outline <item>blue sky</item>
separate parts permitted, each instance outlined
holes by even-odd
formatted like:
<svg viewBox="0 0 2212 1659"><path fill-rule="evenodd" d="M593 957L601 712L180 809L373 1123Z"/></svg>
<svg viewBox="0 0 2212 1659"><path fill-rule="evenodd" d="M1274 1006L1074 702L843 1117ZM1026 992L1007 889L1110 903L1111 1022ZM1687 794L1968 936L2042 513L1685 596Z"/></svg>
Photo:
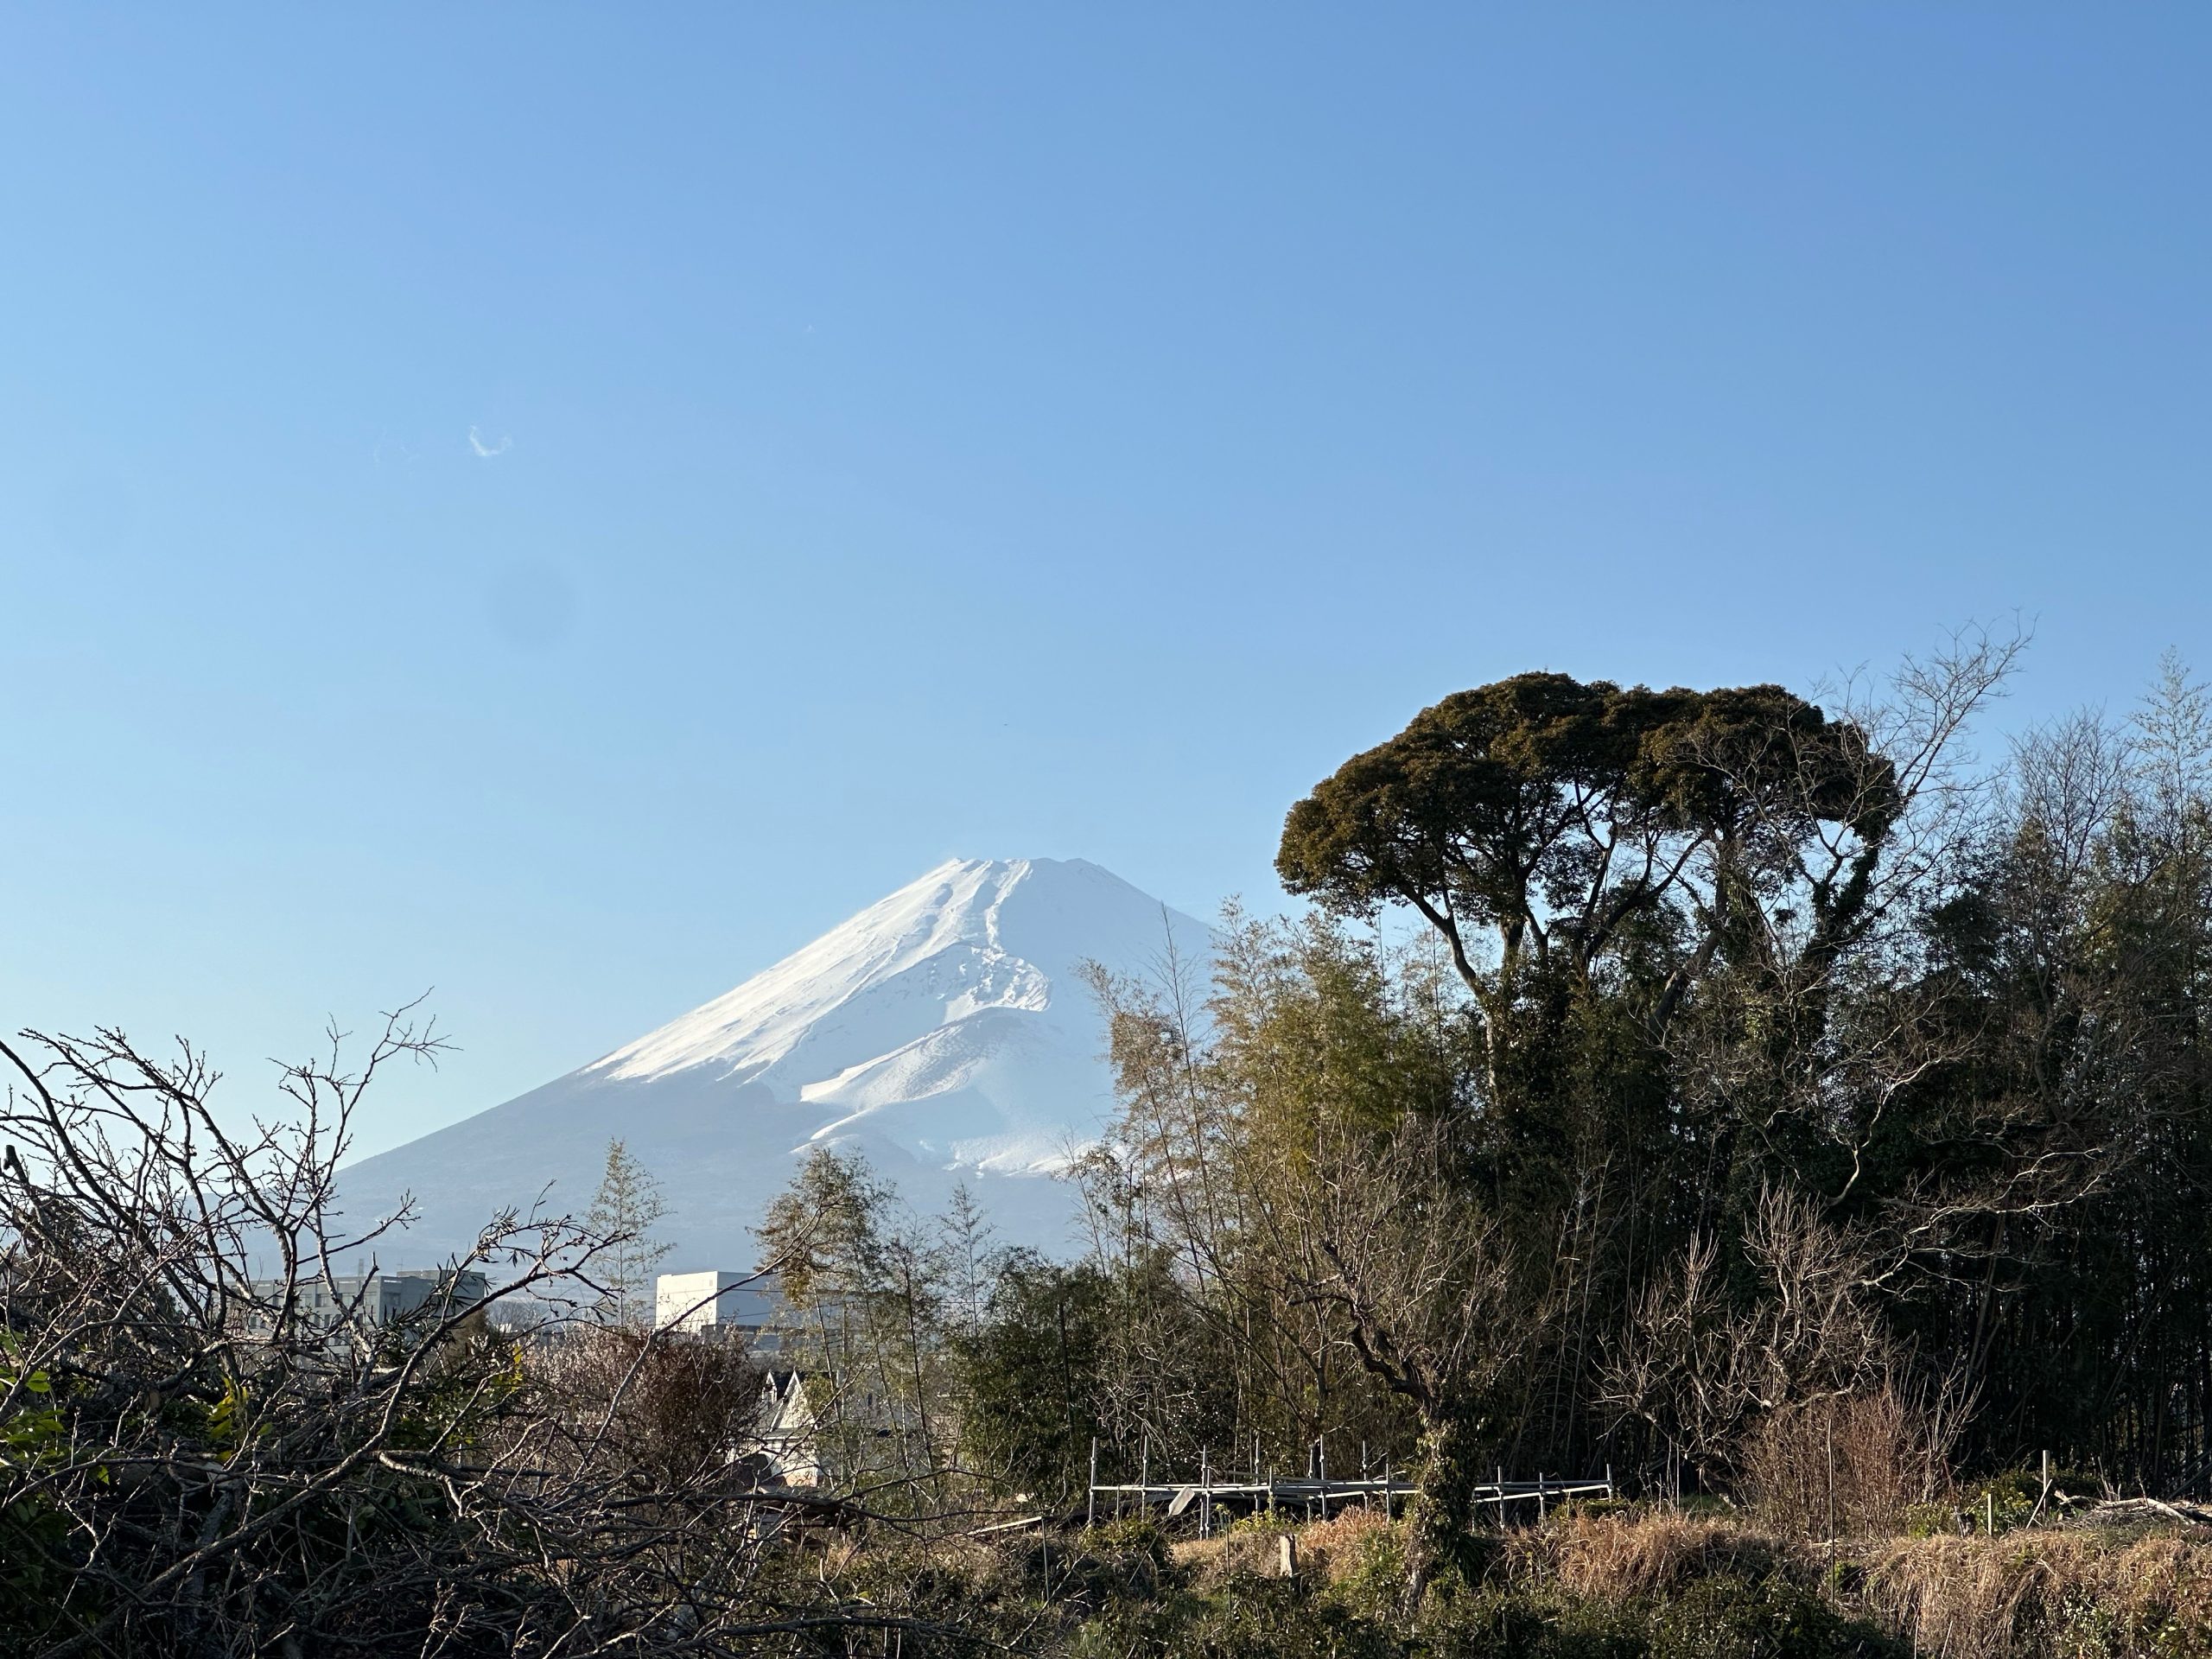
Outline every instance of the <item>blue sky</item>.
<svg viewBox="0 0 2212 1659"><path fill-rule="evenodd" d="M0 1024L187 1033L212 1046L241 1107L265 1100L265 1060L427 988L464 1048L441 1072L397 1078L363 1128L372 1150L540 1083L717 992L946 855L1085 855L1188 910L1238 891L1264 906L1281 814L1315 779L1444 692L1535 666L1649 683L1809 682L1931 642L1948 624L2024 613L2037 641L2000 729L2088 701L2126 707L2165 646L2211 663L2212 367L2211 11L2024 6L1267 6L10 8L0 39Z"/></svg>

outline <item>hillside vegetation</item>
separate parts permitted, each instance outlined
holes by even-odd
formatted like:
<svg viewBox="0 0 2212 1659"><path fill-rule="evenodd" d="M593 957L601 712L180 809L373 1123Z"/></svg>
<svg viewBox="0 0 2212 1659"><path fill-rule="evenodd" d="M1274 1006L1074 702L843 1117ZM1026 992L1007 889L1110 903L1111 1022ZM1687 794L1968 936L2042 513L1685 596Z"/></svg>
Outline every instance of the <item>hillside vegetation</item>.
<svg viewBox="0 0 2212 1659"><path fill-rule="evenodd" d="M1657 690L1531 673L1451 696L1334 772L1288 810L1277 868L1311 912L1283 922L1228 914L1205 981L1164 947L1155 973L1093 976L1120 1090L1120 1117L1077 1169L1087 1233L1064 1259L1000 1247L970 1203L918 1218L877 1170L832 1151L811 1159L760 1229L788 1310L772 1352L639 1328L642 1199L588 1217L493 1217L470 1265L528 1293L536 1329L487 1325L504 1303L451 1298L400 1330L307 1319L301 1294L372 1242L340 1235L327 1204L348 1115L377 1069L435 1046L401 1020L359 1072L333 1058L290 1074L298 1122L226 1139L198 1060L156 1061L115 1033L13 1046L0 1266L0 1630L30 1653L502 1653L2155 1654L2209 1651L2202 1531L2186 1510L2103 1503L2212 1485L2212 1125L2202 1013L2212 950L2212 698L2170 662L2131 715L2063 720L1978 758L1972 729L2014 666L2018 643L1973 634L1879 684L1805 699L1773 686ZM1229 1472L1390 1476L1408 1490L1301 1533L1299 1571L1282 1577L1279 1519L1091 1493L1098 1484L1214 1484ZM1501 1528L1484 1487L1497 1477L1610 1477L1624 1500ZM798 1376L811 1486L759 1421L758 1367Z"/></svg>

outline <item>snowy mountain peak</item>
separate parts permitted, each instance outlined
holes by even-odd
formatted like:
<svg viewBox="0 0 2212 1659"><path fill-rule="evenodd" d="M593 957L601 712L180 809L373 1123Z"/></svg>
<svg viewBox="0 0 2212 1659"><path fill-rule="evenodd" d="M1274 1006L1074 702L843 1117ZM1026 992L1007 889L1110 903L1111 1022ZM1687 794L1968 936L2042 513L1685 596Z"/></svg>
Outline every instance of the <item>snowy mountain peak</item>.
<svg viewBox="0 0 2212 1659"><path fill-rule="evenodd" d="M841 1144L861 1151L924 1208L940 1203L956 1179L971 1179L1010 1237L1052 1246L1069 1205L1056 1183L995 1178L1051 1175L1097 1135L1112 1106L1099 1014L1077 977L1084 961L1142 973L1173 950L1203 961L1212 943L1208 929L1085 860L948 861L730 991L543 1088L346 1171L348 1204L389 1205L411 1190L425 1211L419 1243L466 1238L501 1203L525 1202L552 1180L556 1207L579 1207L588 1198L607 1138L620 1134L666 1185L685 1261L724 1266L750 1259L746 1233L809 1147Z"/></svg>
<svg viewBox="0 0 2212 1659"><path fill-rule="evenodd" d="M876 1020L840 1021L832 1049L855 1051L893 1036L909 1043L935 1025L961 1020L993 1007L1042 1011L1050 1006L1055 978L1065 978L1079 957L1097 951L1096 923L1132 898L1158 913L1157 905L1109 873L1084 861L953 861L870 906L804 948L726 994L594 1063L588 1070L626 1079L648 1078L696 1066L715 1065L731 1081L751 1081L785 1060L830 1016L866 997L879 1003ZM818 1070L823 1056L810 1053L806 1065Z"/></svg>

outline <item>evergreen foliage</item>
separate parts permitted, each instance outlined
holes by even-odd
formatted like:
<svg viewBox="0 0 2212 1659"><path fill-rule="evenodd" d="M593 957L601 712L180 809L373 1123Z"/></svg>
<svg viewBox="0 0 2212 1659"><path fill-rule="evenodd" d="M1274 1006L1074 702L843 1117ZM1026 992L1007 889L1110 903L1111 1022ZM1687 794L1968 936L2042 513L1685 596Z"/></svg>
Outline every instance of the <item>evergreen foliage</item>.
<svg viewBox="0 0 2212 1659"><path fill-rule="evenodd" d="M659 1183L619 1137L609 1141L604 1174L588 1211L584 1224L596 1236L608 1241L594 1277L603 1288L596 1311L604 1323L633 1331L651 1325L655 1317L655 1287L658 1268L672 1247L655 1236L652 1230L669 1212Z"/></svg>

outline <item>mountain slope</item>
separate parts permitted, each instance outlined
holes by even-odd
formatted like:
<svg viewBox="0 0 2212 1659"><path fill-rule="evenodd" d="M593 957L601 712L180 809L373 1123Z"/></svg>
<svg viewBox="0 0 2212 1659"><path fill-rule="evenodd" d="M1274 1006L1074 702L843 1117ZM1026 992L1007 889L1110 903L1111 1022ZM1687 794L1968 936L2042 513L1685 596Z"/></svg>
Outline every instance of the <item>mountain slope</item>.
<svg viewBox="0 0 2212 1659"><path fill-rule="evenodd" d="M733 990L564 1077L342 1172L340 1199L351 1219L388 1214L410 1192L423 1217L385 1256L431 1259L466 1247L482 1222L505 1205L578 1212L590 1201L610 1136L620 1135L663 1183L672 1212L659 1231L677 1244L671 1269L743 1267L754 1259L748 1230L811 1146L856 1148L919 1210L935 1210L964 1179L1006 1239L1054 1250L1065 1247L1072 1195L1050 1176L1096 1135L1112 1106L1100 1016L1077 970L1086 959L1132 974L1154 970L1172 944L1204 973L1209 930L1086 861L948 861Z"/></svg>

